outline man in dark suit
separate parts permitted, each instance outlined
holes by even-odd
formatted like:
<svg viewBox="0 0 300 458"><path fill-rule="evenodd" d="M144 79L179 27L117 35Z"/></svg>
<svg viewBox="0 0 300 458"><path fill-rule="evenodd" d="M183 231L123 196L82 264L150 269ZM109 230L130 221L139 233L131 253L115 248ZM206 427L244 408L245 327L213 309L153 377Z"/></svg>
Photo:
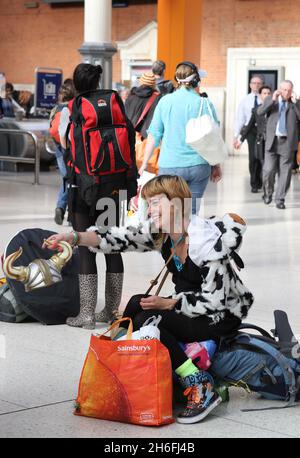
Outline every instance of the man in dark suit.
<svg viewBox="0 0 300 458"><path fill-rule="evenodd" d="M267 115L258 115L257 112L258 106L252 109L252 114L248 124L241 129L240 138L236 143L236 148L239 149L244 141L248 136L250 131L256 129L255 154L255 159L259 161L261 165L260 170L262 171L263 164L264 160L265 148L266 126L267 120ZM269 86L264 85L259 89L259 93L262 104L267 97L271 95L272 91Z"/></svg>
<svg viewBox="0 0 300 458"><path fill-rule="evenodd" d="M292 101L293 87L293 83L287 79L280 84L280 88L274 92L273 96L267 97L264 103L257 110L258 115L262 115L266 114L268 117L266 131L266 138L265 159L263 169L263 182L264 192L263 199L266 205L271 203L274 190L276 172L278 175L278 181L275 196L276 207L279 209L285 209L285 197L290 185L294 151L297 150L298 142L298 123L300 119L300 101Z"/></svg>
<svg viewBox="0 0 300 458"><path fill-rule="evenodd" d="M259 90L263 85L263 78L259 75L253 75L250 82L250 86L251 92L242 99L239 103L235 121L233 146L238 149L241 145L240 138L242 129L247 126L251 117L253 108L257 108L261 103L259 92ZM256 141L257 131L256 126L253 125L251 129L248 130L246 138L248 144L249 158L249 168L251 192L257 193L262 186L262 178L261 163L256 156Z"/></svg>

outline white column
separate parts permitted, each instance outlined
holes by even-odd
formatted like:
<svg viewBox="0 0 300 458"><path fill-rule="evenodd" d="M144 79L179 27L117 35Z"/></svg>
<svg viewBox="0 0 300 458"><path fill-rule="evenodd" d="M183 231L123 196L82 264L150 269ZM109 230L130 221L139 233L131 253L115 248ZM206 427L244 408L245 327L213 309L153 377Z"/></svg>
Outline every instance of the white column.
<svg viewBox="0 0 300 458"><path fill-rule="evenodd" d="M102 66L103 70L103 75L100 86L106 89L111 88L112 82L112 57L118 50L112 45L111 40L112 5L112 0L85 0L84 9L84 41L79 50L82 56L84 62Z"/></svg>
<svg viewBox="0 0 300 458"><path fill-rule="evenodd" d="M84 11L84 43L111 43L111 31L112 9L112 4L111 0L85 0Z"/></svg>

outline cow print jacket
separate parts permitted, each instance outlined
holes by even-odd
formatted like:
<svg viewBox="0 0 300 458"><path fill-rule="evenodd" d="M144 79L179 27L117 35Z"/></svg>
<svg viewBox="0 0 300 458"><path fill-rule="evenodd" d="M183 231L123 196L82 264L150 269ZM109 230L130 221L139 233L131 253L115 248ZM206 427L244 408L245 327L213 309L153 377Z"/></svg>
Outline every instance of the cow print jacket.
<svg viewBox="0 0 300 458"><path fill-rule="evenodd" d="M193 270L192 275L199 275L199 289L179 291L175 284L175 292L171 297L177 300L174 311L192 318L204 315L209 317L213 323L217 323L230 314L242 320L246 317L254 299L251 293L242 282L232 264L232 257L237 263L241 262L236 252L240 247L246 227L244 221L235 215L227 214L222 218L203 219L197 216L193 216L187 230L188 236L188 256L192 262L189 262ZM88 248L95 253L99 251L108 254L130 251L145 252L155 250L154 237L150 221L146 221L137 226L113 227L105 231L96 227L91 227L87 231L95 231L99 236L99 248Z"/></svg>

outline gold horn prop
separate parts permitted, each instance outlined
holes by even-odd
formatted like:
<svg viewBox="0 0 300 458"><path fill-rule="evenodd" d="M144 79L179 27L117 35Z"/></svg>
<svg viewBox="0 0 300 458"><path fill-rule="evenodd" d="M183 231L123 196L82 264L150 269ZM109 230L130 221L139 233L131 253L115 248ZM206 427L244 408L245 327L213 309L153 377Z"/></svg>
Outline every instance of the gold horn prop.
<svg viewBox="0 0 300 458"><path fill-rule="evenodd" d="M27 292L38 288L51 286L53 284L62 280L61 271L65 264L69 261L72 256L72 248L69 243L62 241L57 244L63 251L54 254L49 260L41 259L35 259L27 267L19 266L15 268L13 264L22 254L23 251L21 247L17 252L13 253L6 258L4 262L3 268L5 275L9 278L19 281L23 283Z"/></svg>
<svg viewBox="0 0 300 458"><path fill-rule="evenodd" d="M27 281L29 273L28 268L29 267L19 266L16 267L12 264L22 255L23 251L24 250L20 247L18 251L13 253L5 258L3 266L3 270L6 276L7 277L18 281L25 282Z"/></svg>

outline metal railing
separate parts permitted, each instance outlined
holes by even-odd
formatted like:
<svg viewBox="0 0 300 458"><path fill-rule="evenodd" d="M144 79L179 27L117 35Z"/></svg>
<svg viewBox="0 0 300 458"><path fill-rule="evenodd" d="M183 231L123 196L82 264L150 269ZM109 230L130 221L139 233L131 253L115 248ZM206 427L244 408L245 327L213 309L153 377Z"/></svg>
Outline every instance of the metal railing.
<svg viewBox="0 0 300 458"><path fill-rule="evenodd" d="M32 139L34 146L35 158L28 158L16 156L4 156L0 155L0 161L10 162L17 163L21 163L34 164L34 184L39 185L40 165L40 153L37 136L29 131L13 129L4 129L0 128L0 133L7 134L15 134L28 135Z"/></svg>

